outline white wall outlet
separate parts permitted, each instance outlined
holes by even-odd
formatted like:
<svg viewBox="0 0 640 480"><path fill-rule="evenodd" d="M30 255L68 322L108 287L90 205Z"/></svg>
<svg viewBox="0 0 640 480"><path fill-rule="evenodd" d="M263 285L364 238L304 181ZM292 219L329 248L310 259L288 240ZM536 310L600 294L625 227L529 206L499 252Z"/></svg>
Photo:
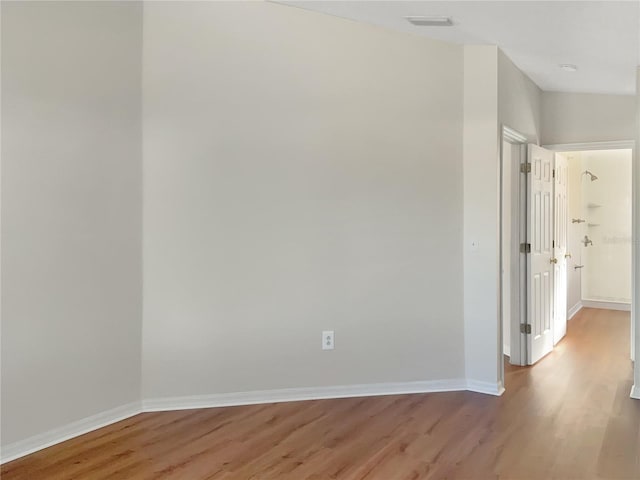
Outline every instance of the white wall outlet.
<svg viewBox="0 0 640 480"><path fill-rule="evenodd" d="M322 334L322 349L325 350L333 350L335 346L334 339L334 331L323 331Z"/></svg>

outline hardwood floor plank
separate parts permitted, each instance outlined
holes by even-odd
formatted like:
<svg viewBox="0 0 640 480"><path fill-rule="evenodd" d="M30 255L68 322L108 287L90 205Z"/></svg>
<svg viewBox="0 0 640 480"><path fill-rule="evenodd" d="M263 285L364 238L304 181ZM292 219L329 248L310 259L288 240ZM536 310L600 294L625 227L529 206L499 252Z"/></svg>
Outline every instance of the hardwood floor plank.
<svg viewBox="0 0 640 480"><path fill-rule="evenodd" d="M507 392L499 398L468 392L404 395L313 401L142 414L3 465L0 471L3 480L139 479L194 480L406 480L449 479L498 480L601 479L640 480L640 402L628 398L632 382L632 364L629 359L629 313L584 308L569 324L568 335L554 351L534 367L505 366Z"/></svg>

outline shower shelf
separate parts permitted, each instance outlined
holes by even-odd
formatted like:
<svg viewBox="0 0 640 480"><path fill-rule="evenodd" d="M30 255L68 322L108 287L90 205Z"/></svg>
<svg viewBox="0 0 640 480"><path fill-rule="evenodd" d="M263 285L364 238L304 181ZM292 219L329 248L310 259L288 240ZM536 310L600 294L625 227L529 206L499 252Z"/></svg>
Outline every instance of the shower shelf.
<svg viewBox="0 0 640 480"><path fill-rule="evenodd" d="M603 206L601 204L591 203L591 202L587 204L587 208L598 208Z"/></svg>

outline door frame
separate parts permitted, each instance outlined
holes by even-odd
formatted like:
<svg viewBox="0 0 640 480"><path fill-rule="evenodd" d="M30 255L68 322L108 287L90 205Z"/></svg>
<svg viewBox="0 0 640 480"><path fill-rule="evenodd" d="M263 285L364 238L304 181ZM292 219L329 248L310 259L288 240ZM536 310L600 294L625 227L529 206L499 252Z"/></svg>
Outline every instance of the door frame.
<svg viewBox="0 0 640 480"><path fill-rule="evenodd" d="M640 311L638 303L640 299L640 209L639 203L640 199L640 157L636 151L636 142L632 140L622 140L618 141L592 142L544 145L546 149L557 152L630 149L632 153L632 246L632 288L630 336L630 344L631 359L634 363L634 374L635 384L632 388L631 393L632 398L640 399L640 362L635 362L635 355L640 349Z"/></svg>
<svg viewBox="0 0 640 480"><path fill-rule="evenodd" d="M500 157L499 248L499 317L500 321L499 332L499 340L498 365L499 381L505 388L504 361L504 302L505 278L504 271L506 267L509 271L510 295L510 308L519 312L518 317L511 315L510 326L510 363L516 365L526 365L526 337L518 330L522 318L526 317L526 284L525 280L526 270L526 259L519 251L519 245L526 237L526 178L520 174L520 166L527 161L527 147L529 142L523 134L503 124L500 145ZM511 184L511 196L507 199L504 194L505 184L504 146L505 142L519 149L517 162L512 159L511 170L513 174L511 177L512 181L517 177L518 181ZM505 202L511 203L511 245L504 245L505 213ZM510 249L511 265L505 265L504 257L505 249Z"/></svg>
<svg viewBox="0 0 640 480"><path fill-rule="evenodd" d="M517 366L528 366L530 362L529 355L528 334L521 332L521 324L529 324L528 297L528 255L523 255L519 247L528 241L528 176L522 174L520 167L524 164L530 162L530 141L523 135L503 124L500 146L500 191L499 214L500 219L499 236L499 337L498 371L500 384L505 387L504 366L504 317L505 279L508 278L510 299L509 305L511 313L509 318L510 346L509 364ZM512 161L511 170L511 190L509 198L505 198L505 163L504 146L506 142L519 149L517 162ZM508 202L511 206L510 213L511 232L509 245L504 245L504 236L506 219L505 206ZM510 255L510 263L505 266L505 253L508 248ZM506 269L510 270L508 277L504 273Z"/></svg>

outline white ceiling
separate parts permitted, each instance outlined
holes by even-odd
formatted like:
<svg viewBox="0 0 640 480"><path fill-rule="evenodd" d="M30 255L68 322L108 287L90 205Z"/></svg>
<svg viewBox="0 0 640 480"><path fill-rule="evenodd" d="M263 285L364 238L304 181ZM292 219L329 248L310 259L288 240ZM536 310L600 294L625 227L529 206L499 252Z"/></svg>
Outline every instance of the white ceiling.
<svg viewBox="0 0 640 480"><path fill-rule="evenodd" d="M640 31L639 1L404 1L349 1L286 0L278 2L314 11L458 44L497 44L542 90L551 91L625 94L635 94L636 68L639 63ZM453 17L454 27L420 27L409 24L404 16L440 15ZM558 68L558 64L574 64L578 66L578 72L566 72Z"/></svg>

